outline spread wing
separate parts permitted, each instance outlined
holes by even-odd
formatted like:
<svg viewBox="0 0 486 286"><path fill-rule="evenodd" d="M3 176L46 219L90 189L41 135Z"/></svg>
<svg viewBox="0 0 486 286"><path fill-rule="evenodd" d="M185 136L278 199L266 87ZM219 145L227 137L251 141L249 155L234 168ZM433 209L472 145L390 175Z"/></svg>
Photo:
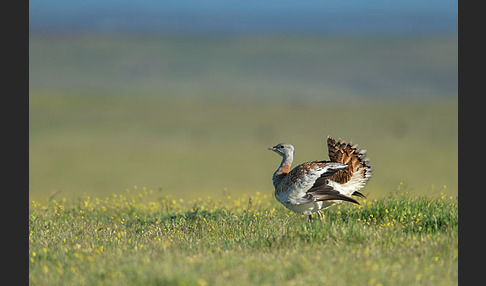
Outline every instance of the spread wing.
<svg viewBox="0 0 486 286"><path fill-rule="evenodd" d="M336 173L348 167L344 164L326 161L314 161L301 164L294 168L289 174L290 182L295 185L296 189L300 190L301 198L299 199L299 203L307 203L319 201L336 200L346 201L359 204L357 201L336 189L329 183L329 179Z"/></svg>

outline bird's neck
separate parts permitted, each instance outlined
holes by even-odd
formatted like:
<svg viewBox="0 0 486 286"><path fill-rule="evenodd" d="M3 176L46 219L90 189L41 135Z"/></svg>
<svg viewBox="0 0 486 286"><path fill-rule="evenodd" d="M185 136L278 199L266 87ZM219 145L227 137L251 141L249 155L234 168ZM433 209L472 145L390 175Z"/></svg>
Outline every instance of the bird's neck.
<svg viewBox="0 0 486 286"><path fill-rule="evenodd" d="M274 185L277 185L280 181L284 177L290 172L290 168L293 160L293 156L292 154L290 155L284 156L279 167L275 172L273 175L273 181Z"/></svg>

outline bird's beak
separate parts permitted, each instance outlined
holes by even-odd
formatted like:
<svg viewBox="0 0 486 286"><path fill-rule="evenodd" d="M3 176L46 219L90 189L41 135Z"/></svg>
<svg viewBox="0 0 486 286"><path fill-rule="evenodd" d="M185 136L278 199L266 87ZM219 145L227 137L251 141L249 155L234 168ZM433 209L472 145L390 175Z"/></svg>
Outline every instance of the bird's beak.
<svg viewBox="0 0 486 286"><path fill-rule="evenodd" d="M269 147L268 150L275 151L276 149L276 147Z"/></svg>

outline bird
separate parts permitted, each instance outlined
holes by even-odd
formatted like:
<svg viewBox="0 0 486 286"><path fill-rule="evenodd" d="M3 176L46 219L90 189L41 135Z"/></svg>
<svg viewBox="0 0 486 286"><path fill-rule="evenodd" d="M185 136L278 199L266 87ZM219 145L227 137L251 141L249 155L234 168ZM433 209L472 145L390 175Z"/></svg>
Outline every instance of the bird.
<svg viewBox="0 0 486 286"><path fill-rule="evenodd" d="M272 177L273 185L275 189L275 198L287 208L296 213L308 215L308 220L312 222L312 214L316 213L322 221L323 219L322 210L345 201L359 205L358 201L350 196L367 197L358 191L363 188L371 176L373 170L366 151L358 147L351 142L347 143L340 138L336 141L333 137L327 136L327 143L329 160L319 160L302 163L291 170L291 166L294 156L294 146L287 143L280 143L268 149L282 156L282 161Z"/></svg>

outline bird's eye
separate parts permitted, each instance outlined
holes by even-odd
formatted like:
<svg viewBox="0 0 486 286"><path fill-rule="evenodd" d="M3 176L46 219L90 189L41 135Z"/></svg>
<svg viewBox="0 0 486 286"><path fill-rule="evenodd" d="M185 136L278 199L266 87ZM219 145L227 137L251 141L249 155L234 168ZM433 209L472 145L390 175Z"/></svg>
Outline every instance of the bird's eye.
<svg viewBox="0 0 486 286"><path fill-rule="evenodd" d="M284 148L284 146L280 146L280 148Z"/></svg>

